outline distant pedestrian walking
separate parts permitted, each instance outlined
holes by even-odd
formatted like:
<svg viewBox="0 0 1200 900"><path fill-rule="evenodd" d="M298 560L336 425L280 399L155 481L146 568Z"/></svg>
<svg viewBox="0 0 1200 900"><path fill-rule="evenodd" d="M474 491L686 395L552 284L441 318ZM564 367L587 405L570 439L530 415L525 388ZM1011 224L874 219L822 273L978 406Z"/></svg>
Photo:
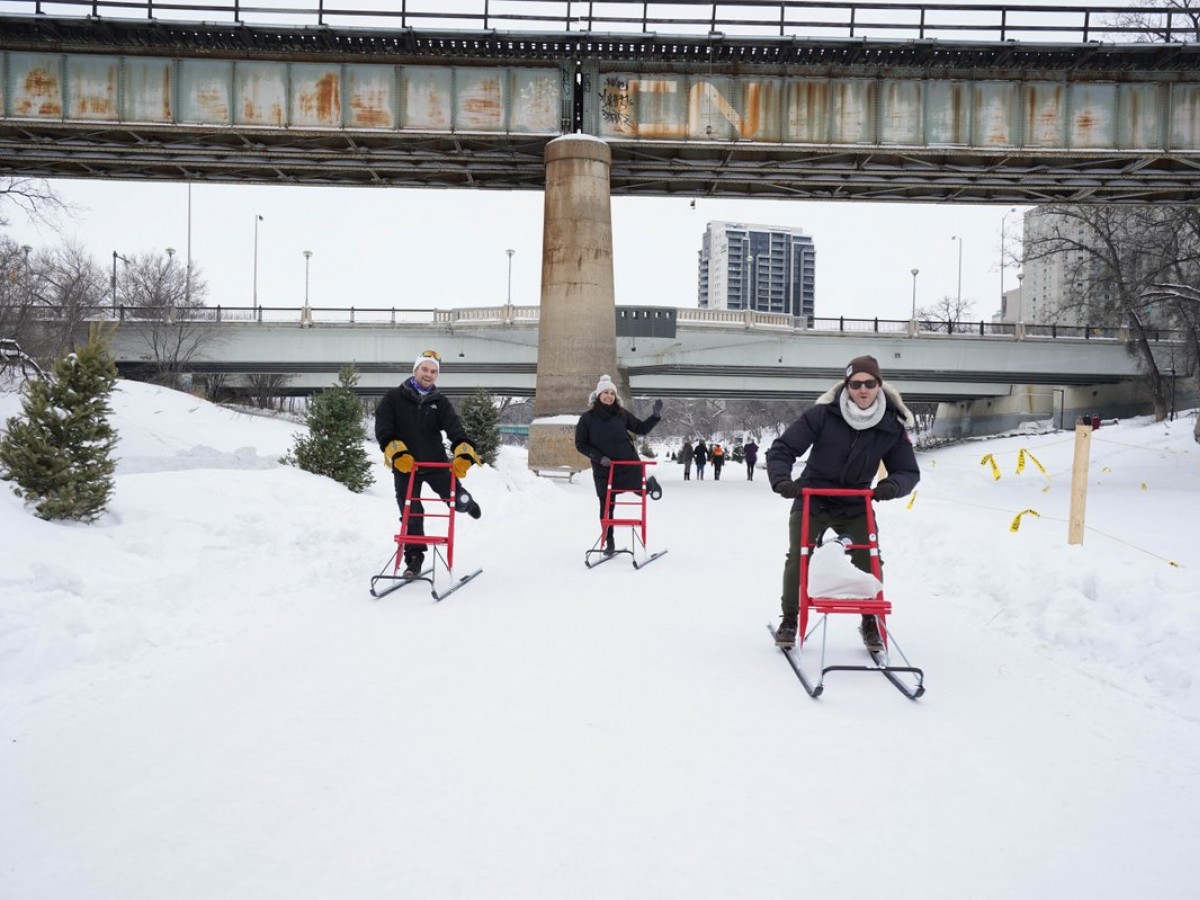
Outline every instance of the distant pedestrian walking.
<svg viewBox="0 0 1200 900"><path fill-rule="evenodd" d="M747 466L747 480L753 481L759 448L757 444L751 440L743 445L744 458Z"/></svg>
<svg viewBox="0 0 1200 900"><path fill-rule="evenodd" d="M719 443L714 443L711 452L711 457L713 468L714 480L719 481L725 458L725 452L723 446Z"/></svg>
<svg viewBox="0 0 1200 900"><path fill-rule="evenodd" d="M693 447L690 441L685 441L679 455L679 459L683 466L684 480L690 480L694 453Z"/></svg>
<svg viewBox="0 0 1200 900"><path fill-rule="evenodd" d="M704 470L709 458L709 452L708 448L703 440L699 440L695 446L693 456L696 469L697 480L704 480Z"/></svg>

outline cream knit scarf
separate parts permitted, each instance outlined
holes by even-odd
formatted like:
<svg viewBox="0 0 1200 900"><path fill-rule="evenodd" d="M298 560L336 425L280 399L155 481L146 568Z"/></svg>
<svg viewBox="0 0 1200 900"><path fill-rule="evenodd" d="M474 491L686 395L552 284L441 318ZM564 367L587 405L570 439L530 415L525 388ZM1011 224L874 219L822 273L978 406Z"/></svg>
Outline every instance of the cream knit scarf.
<svg viewBox="0 0 1200 900"><path fill-rule="evenodd" d="M843 419L854 429L860 431L868 429L878 424L883 418L886 408L886 403L882 390L877 394L876 399L872 405L865 409L860 409L850 398L848 390L840 391L839 401Z"/></svg>

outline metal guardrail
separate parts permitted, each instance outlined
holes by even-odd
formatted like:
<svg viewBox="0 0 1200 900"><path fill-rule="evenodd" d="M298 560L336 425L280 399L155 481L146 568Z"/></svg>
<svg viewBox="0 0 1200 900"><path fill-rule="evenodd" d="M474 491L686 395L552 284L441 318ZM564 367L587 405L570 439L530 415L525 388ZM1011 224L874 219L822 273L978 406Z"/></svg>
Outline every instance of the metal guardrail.
<svg viewBox="0 0 1200 900"><path fill-rule="evenodd" d="M508 305L446 309L424 308L231 307L216 306L166 311L158 307L95 307L82 321L92 321L285 325L300 327L498 326L537 325L540 317L539 305ZM986 321L967 322L845 317L800 317L751 311L683 308L675 310L677 324L703 328L768 330L791 334L808 332L916 336L980 337L985 338L1118 341L1127 339L1127 327L1108 325L1071 325L1010 323ZM1187 332L1169 329L1152 329L1147 333L1151 342L1177 342L1187 340ZM57 320L44 312L42 317L50 322Z"/></svg>
<svg viewBox="0 0 1200 900"><path fill-rule="evenodd" d="M234 0L211 2L140 0L4 0L3 9L31 15L269 26L533 32L565 32L720 37L890 38L907 40L1046 41L1078 43L1143 39L1151 31L1160 42L1196 40L1193 8L1155 8L1125 4L1084 6L1003 4L983 5L869 2L821 2L817 0L743 0L703 3L692 0L657 0L635 4L625 0L483 0L471 9L438 9L428 0L394 0L390 8L357 8L352 0L294 0L281 7Z"/></svg>

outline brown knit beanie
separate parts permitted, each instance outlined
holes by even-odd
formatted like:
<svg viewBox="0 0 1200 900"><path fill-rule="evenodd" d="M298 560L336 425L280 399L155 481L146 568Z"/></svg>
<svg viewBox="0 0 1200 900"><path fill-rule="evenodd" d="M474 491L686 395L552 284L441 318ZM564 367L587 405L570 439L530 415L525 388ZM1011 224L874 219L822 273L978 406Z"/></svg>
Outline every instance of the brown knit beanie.
<svg viewBox="0 0 1200 900"><path fill-rule="evenodd" d="M848 382L854 374L859 373L867 375L875 379L880 382L883 380L877 360L872 356L867 355L858 357L852 360L847 366L845 370L845 381Z"/></svg>

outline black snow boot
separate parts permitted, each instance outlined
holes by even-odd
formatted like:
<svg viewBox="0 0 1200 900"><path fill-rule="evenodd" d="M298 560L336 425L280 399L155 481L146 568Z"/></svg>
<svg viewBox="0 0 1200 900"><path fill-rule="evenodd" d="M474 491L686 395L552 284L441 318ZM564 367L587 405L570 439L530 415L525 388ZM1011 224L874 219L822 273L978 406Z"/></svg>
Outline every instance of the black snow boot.
<svg viewBox="0 0 1200 900"><path fill-rule="evenodd" d="M403 573L403 577L410 580L419 577L422 571L424 554L413 554L406 557L406 567Z"/></svg>
<svg viewBox="0 0 1200 900"><path fill-rule="evenodd" d="M797 617L793 616L789 617L785 616L776 630L775 637L775 641L777 646L784 649L791 649L795 647L797 634Z"/></svg>
<svg viewBox="0 0 1200 900"><path fill-rule="evenodd" d="M605 556L612 556L615 552L615 545L613 527L609 526L606 532L604 551L603 550Z"/></svg>
<svg viewBox="0 0 1200 900"><path fill-rule="evenodd" d="M459 512L464 512L474 519L479 519L481 516L481 509L479 505L468 492L462 491L456 496L456 510Z"/></svg>
<svg viewBox="0 0 1200 900"><path fill-rule="evenodd" d="M881 652L885 649L875 616L868 615L864 615L862 619L862 623L860 627L860 632L865 647L871 652Z"/></svg>

